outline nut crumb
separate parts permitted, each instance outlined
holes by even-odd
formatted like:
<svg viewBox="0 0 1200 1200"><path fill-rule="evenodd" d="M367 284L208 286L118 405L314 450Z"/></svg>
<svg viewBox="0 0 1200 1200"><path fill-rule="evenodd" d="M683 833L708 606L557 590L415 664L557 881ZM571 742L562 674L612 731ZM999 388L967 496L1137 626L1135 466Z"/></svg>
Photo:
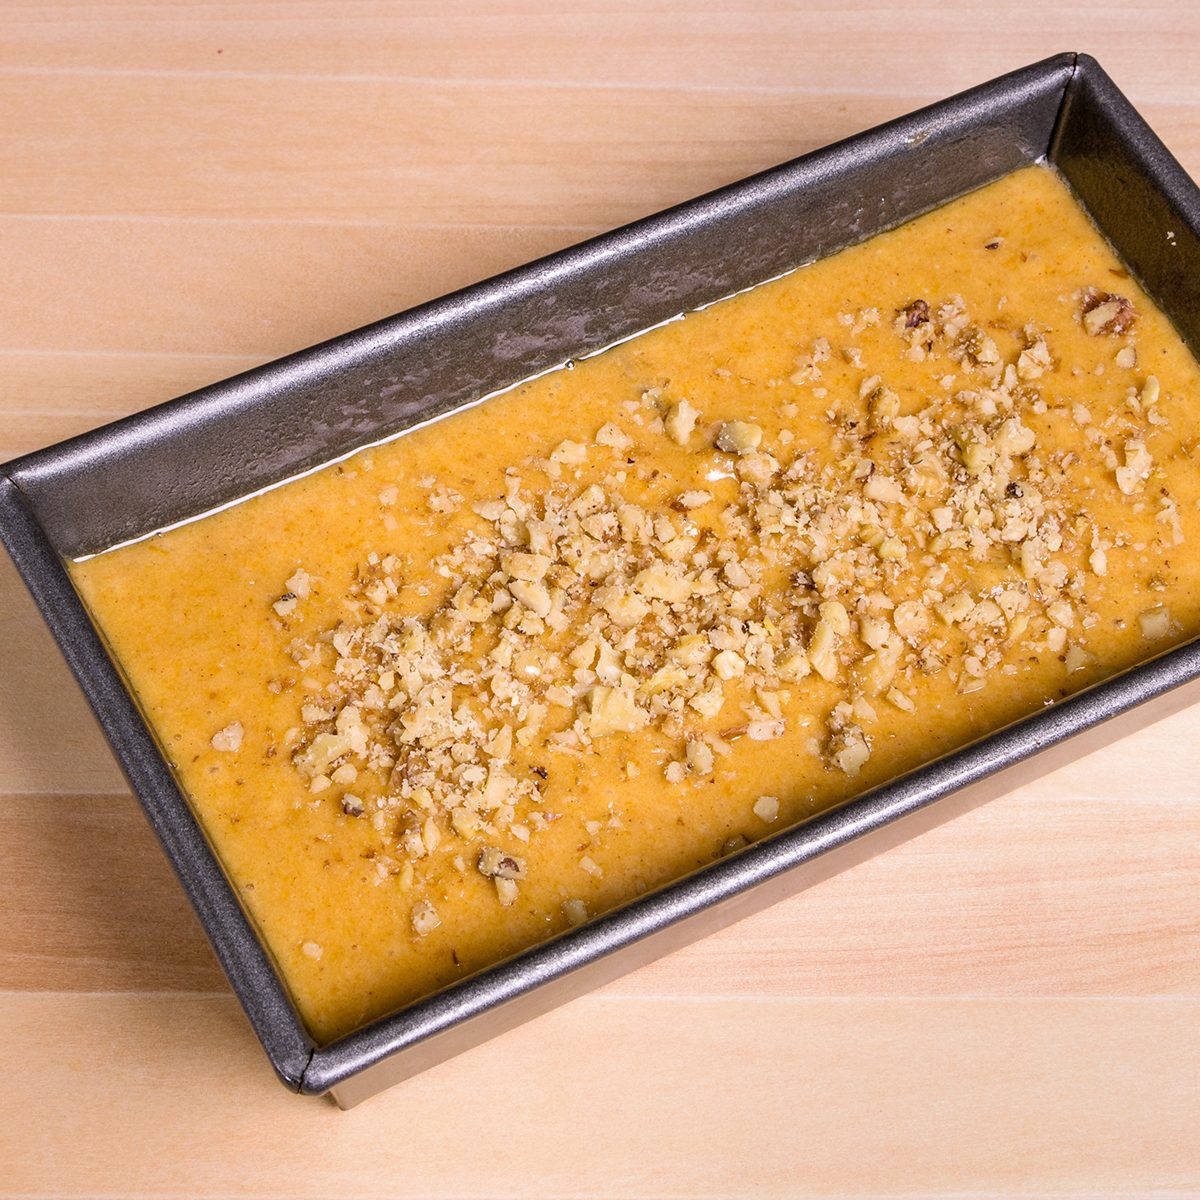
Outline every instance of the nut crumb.
<svg viewBox="0 0 1200 1200"><path fill-rule="evenodd" d="M771 823L777 820L779 815L779 801L777 797L767 795L763 795L756 800L753 806L754 815L764 822Z"/></svg>
<svg viewBox="0 0 1200 1200"><path fill-rule="evenodd" d="M1143 637L1149 640L1159 640L1168 636L1171 631L1171 615L1169 609L1160 606L1141 613L1138 618L1139 624Z"/></svg>
<svg viewBox="0 0 1200 1200"><path fill-rule="evenodd" d="M423 900L413 905L411 912L411 924L414 932L420 937L426 936L442 924L441 919L435 908L430 902Z"/></svg>
<svg viewBox="0 0 1200 1200"><path fill-rule="evenodd" d="M748 454L757 449L762 442L763 431L759 425L741 421L731 421L723 424L719 429L713 442L716 448L723 451L740 455Z"/></svg>
<svg viewBox="0 0 1200 1200"><path fill-rule="evenodd" d="M1087 333L1092 336L1113 336L1126 332L1137 321L1137 312L1131 301L1124 297L1092 288L1085 290L1081 306L1083 324Z"/></svg>
<svg viewBox="0 0 1200 1200"><path fill-rule="evenodd" d="M664 421L664 427L669 438L678 445L685 446L688 442L695 428L700 413L689 404L687 400L682 400L670 407Z"/></svg>
<svg viewBox="0 0 1200 1200"><path fill-rule="evenodd" d="M222 752L233 753L240 751L245 733L242 724L237 720L227 725L212 736L211 744L214 749Z"/></svg>

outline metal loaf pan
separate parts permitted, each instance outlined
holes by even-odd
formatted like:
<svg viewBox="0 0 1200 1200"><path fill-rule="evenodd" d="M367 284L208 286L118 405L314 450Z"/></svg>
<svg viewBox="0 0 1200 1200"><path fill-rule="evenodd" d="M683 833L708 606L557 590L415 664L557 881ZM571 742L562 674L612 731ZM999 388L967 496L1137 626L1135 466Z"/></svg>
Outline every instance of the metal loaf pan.
<svg viewBox="0 0 1200 1200"><path fill-rule="evenodd" d="M315 1046L73 588L62 560L102 549L224 503L686 311L872 236L1038 159L1055 163L1132 271L1172 318L1194 351L1200 348L1200 192L1093 59L1064 53L775 169L413 310L0 467L0 534L85 692L280 1078L295 1091L332 1094L344 1107L621 974L1200 698L1200 642L1193 641L839 807L787 830L329 1044Z"/></svg>

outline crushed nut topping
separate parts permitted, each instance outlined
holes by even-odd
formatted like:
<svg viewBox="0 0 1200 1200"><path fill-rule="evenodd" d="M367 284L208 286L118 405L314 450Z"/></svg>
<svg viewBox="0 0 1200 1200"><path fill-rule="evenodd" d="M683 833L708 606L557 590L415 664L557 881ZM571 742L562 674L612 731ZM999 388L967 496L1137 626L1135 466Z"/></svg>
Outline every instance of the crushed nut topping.
<svg viewBox="0 0 1200 1200"><path fill-rule="evenodd" d="M306 689L290 758L314 797L378 831L380 853L419 898L426 864L437 855L489 880L500 905L516 904L527 875L527 846L558 817L544 796L554 766L593 752L617 753L628 737L647 738L664 750L663 778L681 789L713 780L737 741L773 741L795 726L798 697L817 724L808 743L828 769L853 780L868 763L883 715L915 712L920 677L944 674L962 696L982 690L1014 649L1061 657L1070 672L1089 665L1087 580L1104 576L1123 547L1058 500L1070 487L1075 458L1041 445L1037 430L1063 366L1050 328L1013 322L1006 341L996 325L976 322L958 297L913 300L884 325L877 310L846 316L848 336L870 327L893 339L896 358L936 364L943 392L907 397L887 383L885 365L862 369L855 393L831 398L822 381L835 347L819 338L784 385L827 409L834 455L826 465L788 430L769 441L761 425L728 419L694 440L700 410L651 387L586 442L567 441L509 470L505 489L472 505L475 526L429 567L445 594L425 615L414 615L398 559L374 552L362 563L335 623L319 629L306 620L315 578L297 568L273 608L299 634L289 648ZM1152 375L1130 390L1126 414L1097 429L1090 413L1064 405L1062 418L1086 432L1114 492L1140 504L1158 488L1153 446L1160 389ZM684 486L641 469L635 446L644 433L667 437L694 459L704 487ZM1093 335L1125 333L1137 317L1130 301L1093 288L1081 293L1081 320ZM418 898L411 911L413 933L424 937L441 922L431 901ZM1168 636L1170 614L1154 609L1139 618L1146 639ZM1173 501L1157 498L1164 539L1180 536ZM780 799L762 795L752 807L759 823L779 820ZM238 750L243 732L236 722L213 737L214 748ZM455 494L430 480L431 508L447 512ZM583 901L566 900L561 909L570 924L587 919ZM583 843L578 868L596 879L604 874Z"/></svg>

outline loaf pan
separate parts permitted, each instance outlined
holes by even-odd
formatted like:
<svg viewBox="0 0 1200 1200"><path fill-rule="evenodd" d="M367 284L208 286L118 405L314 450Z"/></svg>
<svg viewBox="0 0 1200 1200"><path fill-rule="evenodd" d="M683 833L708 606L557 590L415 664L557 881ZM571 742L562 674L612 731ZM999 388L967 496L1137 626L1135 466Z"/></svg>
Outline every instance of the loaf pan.
<svg viewBox="0 0 1200 1200"><path fill-rule="evenodd" d="M1200 698L1200 642L1192 641L825 813L805 821L335 1041L318 1047L306 1032L281 980L71 584L64 563L204 512L675 316L863 240L1037 160L1054 163L1142 285L1173 320L1194 353L1200 346L1200 192L1093 59L1066 53L1012 73L910 115L532 264L0 467L0 534L86 694L278 1075L293 1091L331 1094L343 1108L569 999Z"/></svg>

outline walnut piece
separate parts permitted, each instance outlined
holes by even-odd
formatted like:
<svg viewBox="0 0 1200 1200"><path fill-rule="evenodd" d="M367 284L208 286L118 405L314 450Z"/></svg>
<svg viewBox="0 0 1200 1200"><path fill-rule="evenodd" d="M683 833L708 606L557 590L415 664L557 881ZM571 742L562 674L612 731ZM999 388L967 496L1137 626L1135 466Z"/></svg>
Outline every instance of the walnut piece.
<svg viewBox="0 0 1200 1200"><path fill-rule="evenodd" d="M525 861L494 846L486 846L481 850L477 865L479 872L485 876L513 880L525 879Z"/></svg>
<svg viewBox="0 0 1200 1200"><path fill-rule="evenodd" d="M1092 336L1114 336L1126 332L1137 320L1137 312L1131 301L1124 297L1089 287L1084 294L1081 305L1082 320L1086 332Z"/></svg>
<svg viewBox="0 0 1200 1200"><path fill-rule="evenodd" d="M699 412L689 404L687 400L682 400L670 407L664 420L664 427L670 439L679 445L685 446L689 440L695 427Z"/></svg>
<svg viewBox="0 0 1200 1200"><path fill-rule="evenodd" d="M245 730L240 722L234 721L224 727L212 736L211 744L214 749L222 752L235 753L241 750Z"/></svg>
<svg viewBox="0 0 1200 1200"><path fill-rule="evenodd" d="M779 801L777 797L766 795L758 797L753 806L753 814L764 822L771 823L777 820L779 815Z"/></svg>
<svg viewBox="0 0 1200 1200"><path fill-rule="evenodd" d="M414 932L420 937L426 936L441 925L441 919L435 908L430 902L423 900L413 905L411 912L411 924Z"/></svg>
<svg viewBox="0 0 1200 1200"><path fill-rule="evenodd" d="M715 437L714 444L719 450L740 455L748 454L757 449L762 442L763 430L756 424L740 421L732 421L722 424Z"/></svg>

